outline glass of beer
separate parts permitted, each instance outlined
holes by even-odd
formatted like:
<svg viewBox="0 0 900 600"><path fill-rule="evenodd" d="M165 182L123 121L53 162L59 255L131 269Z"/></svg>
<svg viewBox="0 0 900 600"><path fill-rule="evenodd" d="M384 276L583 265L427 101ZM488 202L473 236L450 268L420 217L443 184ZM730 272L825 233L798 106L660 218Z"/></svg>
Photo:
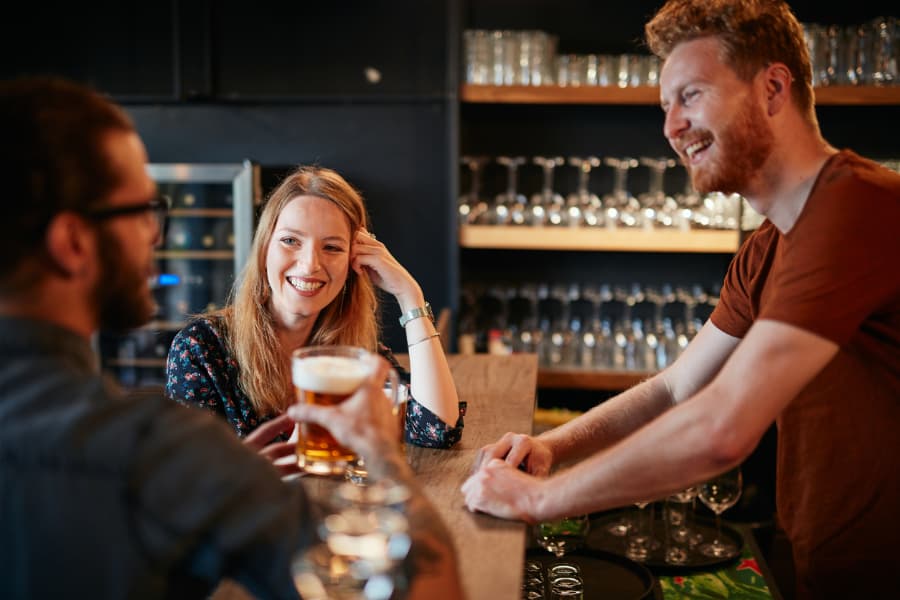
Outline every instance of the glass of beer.
<svg viewBox="0 0 900 600"><path fill-rule="evenodd" d="M374 363L370 352L362 348L347 346L314 346L295 350L292 357L292 377L298 402L330 406L342 403L357 390L371 374ZM312 423L300 423L297 445L298 466L306 473L321 475L343 475L348 466L356 463L357 457L353 451L338 443L326 428ZM391 370L390 379L396 380L396 373Z"/></svg>
<svg viewBox="0 0 900 600"><path fill-rule="evenodd" d="M391 376L384 384L383 389L392 406L392 414L396 417L399 431L399 447L402 452L405 445L405 427L409 394L409 385L403 382L395 383L395 373L392 368ZM369 485L368 474L363 457L358 457L356 461L348 464L345 474L347 480L362 486Z"/></svg>

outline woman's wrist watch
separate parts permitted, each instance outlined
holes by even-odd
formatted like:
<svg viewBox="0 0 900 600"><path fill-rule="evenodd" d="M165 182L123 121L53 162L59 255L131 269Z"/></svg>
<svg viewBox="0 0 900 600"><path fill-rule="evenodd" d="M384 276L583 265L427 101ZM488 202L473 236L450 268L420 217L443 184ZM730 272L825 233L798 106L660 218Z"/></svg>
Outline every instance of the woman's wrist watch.
<svg viewBox="0 0 900 600"><path fill-rule="evenodd" d="M426 302L423 307L416 307L409 310L399 317L399 322L401 327L405 327L408 322L415 319L423 317L428 317L434 324L434 315L430 303Z"/></svg>

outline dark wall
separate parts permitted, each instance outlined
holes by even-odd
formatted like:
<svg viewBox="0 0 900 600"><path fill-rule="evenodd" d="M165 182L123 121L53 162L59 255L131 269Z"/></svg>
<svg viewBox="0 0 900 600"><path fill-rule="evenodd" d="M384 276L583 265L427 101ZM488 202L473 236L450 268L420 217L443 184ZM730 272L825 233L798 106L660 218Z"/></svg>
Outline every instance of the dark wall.
<svg viewBox="0 0 900 600"><path fill-rule="evenodd" d="M364 193L377 235L417 279L436 310L457 302L455 207L455 165L458 9L453 1L421 2L411 0L345 3L197 1L171 0L163 3L44 3L22 6L0 43L2 77L42 73L60 74L91 84L125 105L145 142L151 162L232 162L250 159L263 166L263 182L271 187L288 167L306 162L334 168ZM402 350L396 304L390 299L383 314L388 343Z"/></svg>
<svg viewBox="0 0 900 600"><path fill-rule="evenodd" d="M94 85L123 103L134 118L153 162L254 160L264 167L271 185L286 166L313 161L339 170L366 195L377 233L417 278L434 307L457 306L461 264L464 278L509 278L527 263L535 276L579 272L578 279L650 280L653 266L701 282L718 279L727 262L720 257L544 254L514 255L457 250L454 211L458 188L458 153L535 155L539 154L660 155L670 153L661 135L662 113L654 106L549 106L458 105L459 39L462 28L542 29L560 35L560 52L639 52L643 22L662 4L659 0L610 3L587 0L403 0L329 3L214 0L170 0L156 3L91 2L83 3L45 2L19 5L0 39L0 77L40 73L63 74ZM832 143L883 158L900 155L894 124L900 115L897 107L824 107L819 111L824 133ZM896 12L895 3L869 1L831 5L805 0L790 2L802 21L853 23ZM522 191L530 193L540 186L537 169L522 172ZM389 302L385 317L390 342L397 340L396 308ZM610 170L600 169L592 181L594 192L610 188ZM494 171L484 187L492 195L502 187L502 172ZM567 193L575 183L571 174L559 174L560 192ZM666 188L679 190L683 181L673 169ZM631 182L633 190L642 191L646 183L636 171Z"/></svg>

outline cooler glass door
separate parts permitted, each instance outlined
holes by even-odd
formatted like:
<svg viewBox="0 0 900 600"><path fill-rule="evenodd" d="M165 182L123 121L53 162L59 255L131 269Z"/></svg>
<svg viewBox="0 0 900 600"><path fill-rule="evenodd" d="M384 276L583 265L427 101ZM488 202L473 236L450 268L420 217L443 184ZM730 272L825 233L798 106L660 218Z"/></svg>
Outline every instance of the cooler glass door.
<svg viewBox="0 0 900 600"><path fill-rule="evenodd" d="M255 210L259 202L259 167L249 161L239 164L150 164L147 169L162 194L169 196L172 202L163 243L156 253L159 276L151 285L158 309L152 321L140 329L126 334L100 333L99 344L102 368L113 375L123 386L130 388L160 387L165 385L165 363L172 339L193 315L224 306L235 280L247 259L254 229Z"/></svg>

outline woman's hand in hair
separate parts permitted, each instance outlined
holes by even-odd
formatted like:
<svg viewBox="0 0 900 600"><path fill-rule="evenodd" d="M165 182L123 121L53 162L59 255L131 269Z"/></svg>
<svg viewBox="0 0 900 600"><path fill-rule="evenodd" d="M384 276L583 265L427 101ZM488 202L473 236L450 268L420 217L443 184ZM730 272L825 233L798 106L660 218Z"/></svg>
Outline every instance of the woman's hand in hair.
<svg viewBox="0 0 900 600"><path fill-rule="evenodd" d="M364 229L360 229L355 236L351 252L351 267L360 275L366 273L374 285L396 297L402 311L421 306L425 303L421 288L409 272L399 263L382 242L378 241L375 236Z"/></svg>

